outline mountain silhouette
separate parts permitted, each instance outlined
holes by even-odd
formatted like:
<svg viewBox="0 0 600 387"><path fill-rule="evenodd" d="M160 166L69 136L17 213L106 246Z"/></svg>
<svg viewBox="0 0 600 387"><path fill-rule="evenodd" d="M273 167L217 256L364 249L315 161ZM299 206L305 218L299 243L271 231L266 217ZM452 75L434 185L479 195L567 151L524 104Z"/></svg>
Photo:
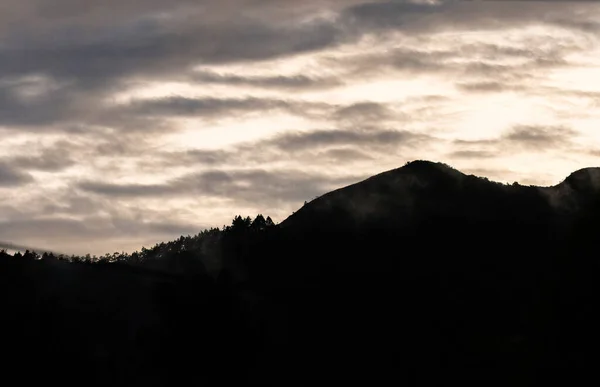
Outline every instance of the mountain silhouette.
<svg viewBox="0 0 600 387"><path fill-rule="evenodd" d="M403 167L382 173L369 178L361 182L328 193L316 199L296 212L280 224L281 227L300 227L304 225L312 227L323 225L330 226L332 221L341 227L365 227L371 223L394 219L397 224L401 223L409 225L418 212L417 201L424 204L427 200L429 205L440 205L439 201L451 203L454 194L459 190L468 176L444 164L425 161L415 161ZM429 195L425 199L422 195ZM432 195L438 196L433 199Z"/></svg>
<svg viewBox="0 0 600 387"><path fill-rule="evenodd" d="M278 225L259 214L255 219L236 216L230 226L210 230L130 254L115 254L99 259L29 253L22 257L0 254L0 288L4 308L3 331L9 333L4 350L14 354L5 370L16 369L24 357L35 356L38 373L19 376L32 381L39 376L64 384L115 385L174 385L192 381L207 385L249 384L253 385L294 386L349 383L425 385L471 381L487 385L529 385L554 381L572 381L572 369L595 368L594 353L600 344L597 239L600 229L600 168L579 169L556 186L544 187L502 184L464 173L442 163L415 161L313 199Z"/></svg>

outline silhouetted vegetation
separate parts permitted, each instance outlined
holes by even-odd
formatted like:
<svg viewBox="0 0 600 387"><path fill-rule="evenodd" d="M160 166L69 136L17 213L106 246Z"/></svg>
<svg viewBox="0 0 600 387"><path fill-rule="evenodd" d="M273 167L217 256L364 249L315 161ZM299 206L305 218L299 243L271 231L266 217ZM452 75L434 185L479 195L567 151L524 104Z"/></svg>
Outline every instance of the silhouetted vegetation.
<svg viewBox="0 0 600 387"><path fill-rule="evenodd" d="M445 165L418 161L312 200L278 226L268 217L235 217L230 225L209 230L129 254L116 252L102 257L57 256L29 251L12 255L0 250L0 284L2 290L4 346L15 368L28 358L37 374L19 374L23 383L43 375L48 380L91 385L172 385L193 383L209 385L313 385L317 384L416 385L477 381L483 385L530 385L561 376L562 371L594 365L592 355L600 342L597 328L600 322L596 236L600 230L600 194L580 171L556 187L543 188L490 182L486 179L465 175Z"/></svg>

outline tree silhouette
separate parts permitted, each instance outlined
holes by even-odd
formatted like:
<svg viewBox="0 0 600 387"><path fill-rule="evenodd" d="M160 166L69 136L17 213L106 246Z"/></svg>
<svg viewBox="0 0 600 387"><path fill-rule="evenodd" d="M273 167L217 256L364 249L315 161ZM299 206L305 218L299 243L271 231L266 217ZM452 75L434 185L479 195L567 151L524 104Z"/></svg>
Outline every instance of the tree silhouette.
<svg viewBox="0 0 600 387"><path fill-rule="evenodd" d="M267 226L267 224L266 220L262 214L258 214L254 220L252 221L251 226L250 226L253 231L260 231L264 230Z"/></svg>

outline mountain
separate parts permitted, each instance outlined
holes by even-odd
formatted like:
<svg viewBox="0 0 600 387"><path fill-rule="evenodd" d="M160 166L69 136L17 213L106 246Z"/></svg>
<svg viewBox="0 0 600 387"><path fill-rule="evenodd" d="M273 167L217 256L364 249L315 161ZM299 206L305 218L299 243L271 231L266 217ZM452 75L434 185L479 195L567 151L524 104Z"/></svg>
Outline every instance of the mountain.
<svg viewBox="0 0 600 387"><path fill-rule="evenodd" d="M465 189L465 182L468 176L444 164L425 161L415 161L403 167L382 173L355 184L328 193L314 200L282 222L280 226L284 228L325 225L325 227L334 226L352 228L380 224L381 220L392 221L397 225L401 224L408 225L419 215L420 205L424 204L429 207L436 206L453 205L452 201L458 190Z"/></svg>
<svg viewBox="0 0 600 387"><path fill-rule="evenodd" d="M525 216L535 209L539 211L556 212L566 211L572 214L590 205L600 191L600 168L585 168L571 174L562 183L549 187L523 186L517 184L507 185L463 173L445 164L419 160L408 163L406 166L379 174L360 182L328 193L312 201L283 221L280 226L285 228L326 227L334 226L344 228L380 226L382 221L391 222L396 226L413 227L415 222L421 221L424 216L478 216L473 211L493 212L495 208L502 207L517 216ZM526 201L535 208L520 208ZM507 213L502 212L493 216L500 216ZM463 211L470 211L467 215Z"/></svg>
<svg viewBox="0 0 600 387"><path fill-rule="evenodd" d="M6 370L14 369L30 353L35 353L37 367L46 380L103 385L159 385L183 383L185 379L207 385L249 384L274 386L354 383L422 385L475 382L487 385L533 385L554 381L572 381L572 369L595 369L594 355L600 343L597 237L600 232L600 168L579 169L557 185L549 187L506 185L463 173L442 163L416 161L314 199L276 226L259 214L255 219L236 217L231 226L160 244L151 249L97 263L14 257L0 254L0 285L4 309L3 332L11 332L4 350L15 354Z"/></svg>
<svg viewBox="0 0 600 387"><path fill-rule="evenodd" d="M449 380L479 378L492 385L526 385L541 380L540 372L551 364L560 369L591 366L586 357L600 341L595 327L600 323L596 305L600 300L600 293L595 283L600 267L596 258L596 239L600 230L599 169L590 168L577 171L555 186L543 187L501 184L463 173L443 164L424 161L416 161L324 195L308 203L280 224L277 237L248 256L261 258L249 264L250 278L260 278L261 287L272 290L275 299L285 306L292 330L305 333L287 343L301 354L312 353L311 364L319 364L321 370L344 372L345 367L355 370L354 379L384 382L388 378L413 384L438 383L442 374ZM323 343L332 343L332 347L316 356L310 349L320 347ZM391 358L398 359L394 366L388 363Z"/></svg>

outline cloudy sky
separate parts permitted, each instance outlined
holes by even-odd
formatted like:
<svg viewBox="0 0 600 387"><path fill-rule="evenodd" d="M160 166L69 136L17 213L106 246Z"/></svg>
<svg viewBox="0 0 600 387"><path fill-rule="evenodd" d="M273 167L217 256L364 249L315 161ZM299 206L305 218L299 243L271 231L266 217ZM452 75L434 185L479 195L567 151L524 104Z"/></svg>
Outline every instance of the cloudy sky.
<svg viewBox="0 0 600 387"><path fill-rule="evenodd" d="M599 2L546 1L196 0L1 0L0 5L0 181L0 240L28 246L37 246L67 253L127 251L229 223L234 215L269 214L277 222L318 195L416 159L443 161L462 171L505 182L546 185L556 184L577 168L600 165L600 6Z"/></svg>

